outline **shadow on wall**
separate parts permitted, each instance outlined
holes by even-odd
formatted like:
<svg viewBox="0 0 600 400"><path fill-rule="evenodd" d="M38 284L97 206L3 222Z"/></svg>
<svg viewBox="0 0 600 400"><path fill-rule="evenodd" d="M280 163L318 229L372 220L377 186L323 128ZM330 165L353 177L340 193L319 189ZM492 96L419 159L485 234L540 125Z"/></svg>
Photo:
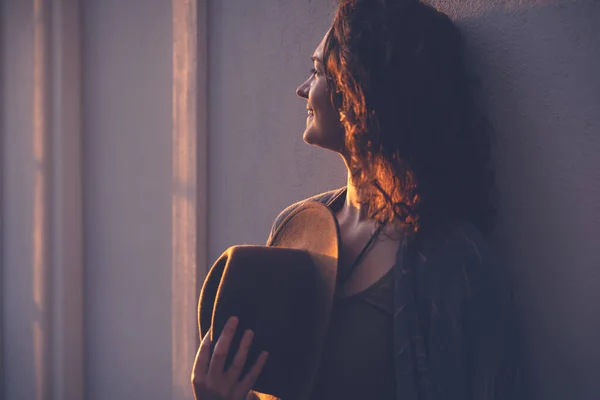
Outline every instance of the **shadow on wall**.
<svg viewBox="0 0 600 400"><path fill-rule="evenodd" d="M457 21L465 34L473 64L482 80L484 104L495 130L495 167L501 195L499 224L495 237L495 246L501 259L509 265L513 276L527 336L526 341L532 360L533 384L537 400L600 399L600 316L595 305L600 303L600 253L596 252L600 229L600 112L600 80L596 77L600 67L600 2L592 0L565 2L504 2L494 11L494 3L476 5L469 9L450 9L440 1L439 8Z"/></svg>

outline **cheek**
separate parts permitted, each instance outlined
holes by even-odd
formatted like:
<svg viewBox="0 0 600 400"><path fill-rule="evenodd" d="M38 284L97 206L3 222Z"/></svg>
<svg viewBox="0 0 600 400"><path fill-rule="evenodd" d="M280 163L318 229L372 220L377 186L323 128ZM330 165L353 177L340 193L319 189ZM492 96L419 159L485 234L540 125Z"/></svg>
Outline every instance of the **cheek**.
<svg viewBox="0 0 600 400"><path fill-rule="evenodd" d="M336 151L343 147L344 141L344 132L340 121L339 114L333 106L327 86L325 78L319 77L314 83L309 94L309 101L315 111L315 118L309 125L304 138L307 143L329 148Z"/></svg>
<svg viewBox="0 0 600 400"><path fill-rule="evenodd" d="M323 111L328 108L332 108L329 93L326 82L325 78L318 78L315 83L311 92L312 97L311 101L314 107L318 109Z"/></svg>
<svg viewBox="0 0 600 400"><path fill-rule="evenodd" d="M311 102L317 114L318 119L325 125L330 128L335 125L339 125L339 115L335 109L331 100L330 93L328 89L324 78L320 78L316 83L313 89L313 95Z"/></svg>

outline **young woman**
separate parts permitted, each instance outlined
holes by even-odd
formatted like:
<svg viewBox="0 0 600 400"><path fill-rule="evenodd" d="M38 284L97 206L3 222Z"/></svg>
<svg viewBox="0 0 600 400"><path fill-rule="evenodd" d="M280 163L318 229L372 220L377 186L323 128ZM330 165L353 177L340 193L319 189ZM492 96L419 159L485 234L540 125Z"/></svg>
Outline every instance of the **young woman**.
<svg viewBox="0 0 600 400"><path fill-rule="evenodd" d="M494 267L483 238L493 227L493 175L488 165L490 154L489 126L474 102L472 91L475 81L465 65L461 33L446 15L421 2L394 0L340 0L332 26L312 55L313 67L307 80L298 87L297 94L305 100L308 113L304 142L339 153L348 169L347 186L303 200L320 201L332 208L339 222L342 243L339 267L345 278L337 289L328 338L311 399L383 399L412 400L435 399L514 400L524 396L518 361L518 342L513 330L511 295L500 270ZM223 356L227 353L236 322L233 317L219 339L211 360L208 339L200 347L193 379L197 400L253 398L249 391L267 359L261 356L250 373L240 380L238 367L223 372ZM244 360L251 342L251 331L236 350L238 362ZM285 216L302 202L286 208L275 221L272 233Z"/></svg>

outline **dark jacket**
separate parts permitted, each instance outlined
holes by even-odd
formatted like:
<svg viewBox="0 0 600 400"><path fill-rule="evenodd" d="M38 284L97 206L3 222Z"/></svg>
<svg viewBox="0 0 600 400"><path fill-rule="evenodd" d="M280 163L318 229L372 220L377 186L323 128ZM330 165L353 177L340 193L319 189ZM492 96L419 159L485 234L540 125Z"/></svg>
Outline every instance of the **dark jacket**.
<svg viewBox="0 0 600 400"><path fill-rule="evenodd" d="M394 269L394 348L397 400L514 400L529 399L519 361L521 353L512 295L505 272L498 268L482 236L472 224L465 222L454 222L420 234L405 237L400 244ZM343 191L346 187L317 195L291 205L280 213L273 224L271 235L287 215L305 201L317 201L329 206L336 195Z"/></svg>

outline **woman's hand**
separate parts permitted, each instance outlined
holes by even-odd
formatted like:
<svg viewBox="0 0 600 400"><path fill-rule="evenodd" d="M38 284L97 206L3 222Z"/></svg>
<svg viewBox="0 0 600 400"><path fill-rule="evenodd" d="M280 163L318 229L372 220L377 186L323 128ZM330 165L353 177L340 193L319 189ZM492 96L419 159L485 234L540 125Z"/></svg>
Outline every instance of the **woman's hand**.
<svg viewBox="0 0 600 400"><path fill-rule="evenodd" d="M253 337L253 332L249 330L245 331L234 359L228 370L224 372L224 365L238 322L237 317L231 317L227 322L215 346L214 353L210 357L210 331L206 334L201 343L196 357L192 374L192 384L196 400L244 400L264 367L267 357L267 352L262 352L256 362L244 377L239 381L240 375L245 364L247 356Z"/></svg>

